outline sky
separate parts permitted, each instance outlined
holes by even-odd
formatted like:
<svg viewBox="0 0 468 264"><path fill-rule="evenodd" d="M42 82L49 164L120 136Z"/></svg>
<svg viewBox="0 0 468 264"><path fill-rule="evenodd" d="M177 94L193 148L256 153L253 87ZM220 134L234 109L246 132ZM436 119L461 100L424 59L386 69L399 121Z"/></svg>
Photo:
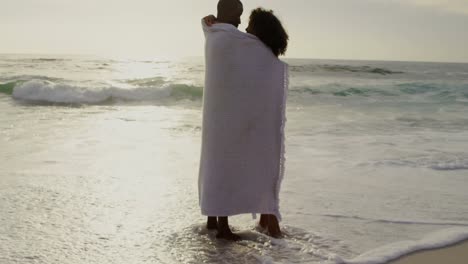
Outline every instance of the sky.
<svg viewBox="0 0 468 264"><path fill-rule="evenodd" d="M239 28L245 32L250 11L259 6L271 9L279 16L290 36L290 44L286 57L295 58L380 60L468 62L468 0L265 0L244 0L244 14ZM201 30L200 21L203 16L216 13L216 0L38 0L0 0L0 53L77 54L129 57L178 57L203 55L204 38Z"/></svg>

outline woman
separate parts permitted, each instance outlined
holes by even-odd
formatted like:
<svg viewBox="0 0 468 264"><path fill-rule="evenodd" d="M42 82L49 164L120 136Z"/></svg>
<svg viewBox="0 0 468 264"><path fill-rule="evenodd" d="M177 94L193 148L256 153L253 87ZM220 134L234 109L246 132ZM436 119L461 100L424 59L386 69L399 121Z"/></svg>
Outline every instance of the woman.
<svg viewBox="0 0 468 264"><path fill-rule="evenodd" d="M275 56L284 55L287 49L289 37L284 28L279 20L274 14L272 10L266 10L262 8L258 8L253 10L250 16L248 28L246 28L246 32L257 37L267 46L271 49ZM277 218L273 215L268 215L262 214L259 225L263 228L267 229L270 235L274 237L281 237L281 232Z"/></svg>
<svg viewBox="0 0 468 264"><path fill-rule="evenodd" d="M289 37L278 18L274 15L273 11L260 8L253 10L250 16L249 24L246 30L247 33L255 36L268 47L275 56L284 55L287 49ZM272 214L262 214L259 225L268 231L271 236L276 238L282 236L277 217ZM209 229L216 229L220 232L220 226L224 226L224 229L228 228L227 221L227 217L218 217L218 223L216 217L209 217L207 225ZM211 15L204 18L205 24L208 26L219 23L215 17ZM233 235L229 230L222 232L230 234L233 239L231 240L237 240L237 237Z"/></svg>

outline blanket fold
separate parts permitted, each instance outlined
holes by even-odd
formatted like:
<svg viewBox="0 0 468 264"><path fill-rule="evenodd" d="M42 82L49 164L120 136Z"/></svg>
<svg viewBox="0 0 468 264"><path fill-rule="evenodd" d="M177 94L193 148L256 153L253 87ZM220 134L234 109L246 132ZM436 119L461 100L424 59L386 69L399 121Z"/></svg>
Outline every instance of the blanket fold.
<svg viewBox="0 0 468 264"><path fill-rule="evenodd" d="M203 108L202 140L199 177L199 201L203 216L231 216L241 214L274 214L281 220L279 209L279 192L284 173L285 152L284 145L285 114L288 83L288 66L277 58L268 47L253 35L241 32L230 24L216 24L208 28L202 20L202 24L206 39L205 52L205 61L206 69Z"/></svg>

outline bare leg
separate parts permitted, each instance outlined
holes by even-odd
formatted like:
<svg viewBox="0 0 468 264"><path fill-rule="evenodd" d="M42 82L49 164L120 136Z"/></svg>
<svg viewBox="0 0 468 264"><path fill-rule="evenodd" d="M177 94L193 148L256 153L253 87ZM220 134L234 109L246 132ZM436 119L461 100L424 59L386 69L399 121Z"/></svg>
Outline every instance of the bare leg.
<svg viewBox="0 0 468 264"><path fill-rule="evenodd" d="M263 229L267 229L268 227L268 215L262 214L261 215L259 224Z"/></svg>
<svg viewBox="0 0 468 264"><path fill-rule="evenodd" d="M218 227L217 218L212 216L209 216L207 219L207 229L210 230L217 230Z"/></svg>
<svg viewBox="0 0 468 264"><path fill-rule="evenodd" d="M223 239L233 241L237 241L241 240L240 236L233 234L229 226L228 221L228 217L218 217L218 233L216 237L220 239Z"/></svg>
<svg viewBox="0 0 468 264"><path fill-rule="evenodd" d="M269 235L275 238L279 238L283 237L279 224L278 220L275 215L267 215L268 219L268 229Z"/></svg>

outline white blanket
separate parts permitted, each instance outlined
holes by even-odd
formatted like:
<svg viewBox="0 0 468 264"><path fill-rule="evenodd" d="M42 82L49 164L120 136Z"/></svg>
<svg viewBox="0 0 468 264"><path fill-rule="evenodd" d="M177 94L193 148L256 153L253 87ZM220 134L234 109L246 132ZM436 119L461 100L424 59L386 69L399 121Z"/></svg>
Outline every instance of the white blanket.
<svg viewBox="0 0 468 264"><path fill-rule="evenodd" d="M288 86L288 66L277 58L256 36L242 32L230 24L216 24L209 27L202 21L206 41L205 52L206 72L203 105L202 143L199 176L199 198L202 214L208 216L229 216L241 214L274 214L280 221L279 202L279 191L284 172L284 135L286 99Z"/></svg>

